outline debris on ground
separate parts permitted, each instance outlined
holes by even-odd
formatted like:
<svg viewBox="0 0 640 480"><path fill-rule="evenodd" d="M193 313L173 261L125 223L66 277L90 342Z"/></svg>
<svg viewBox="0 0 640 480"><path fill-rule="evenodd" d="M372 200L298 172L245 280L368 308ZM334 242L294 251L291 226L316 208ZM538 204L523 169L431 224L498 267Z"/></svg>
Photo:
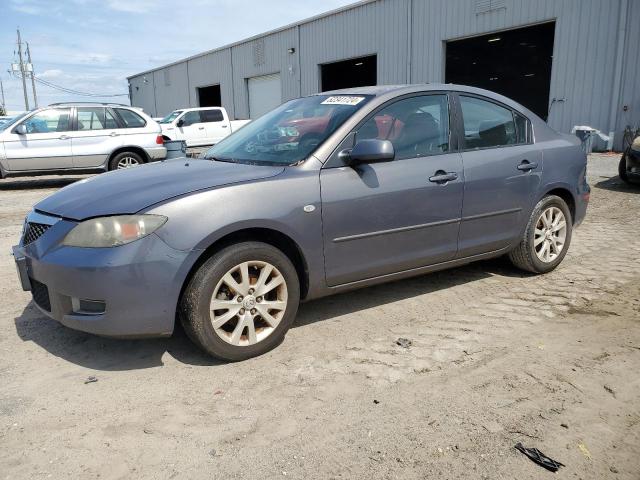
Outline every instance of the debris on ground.
<svg viewBox="0 0 640 480"><path fill-rule="evenodd" d="M212 449L209 451L209 455L213 457L215 457L217 453L218 452L214 449Z"/></svg>
<svg viewBox="0 0 640 480"><path fill-rule="evenodd" d="M604 385L604 389L608 392L615 398L616 396L615 392L613 388L607 385Z"/></svg>
<svg viewBox="0 0 640 480"><path fill-rule="evenodd" d="M579 450L583 453L583 455L589 459L591 459L591 454L584 443L580 442L578 445Z"/></svg>
<svg viewBox="0 0 640 480"><path fill-rule="evenodd" d="M94 376L90 376L86 379L84 383L86 384L93 383L98 381L98 378Z"/></svg>
<svg viewBox="0 0 640 480"><path fill-rule="evenodd" d="M373 401L374 404L379 404L380 402L379 400L375 399Z"/></svg>
<svg viewBox="0 0 640 480"><path fill-rule="evenodd" d="M410 339L404 338L400 337L402 338L398 338L395 343L399 346L403 348L408 348L412 345L412 341Z"/></svg>
<svg viewBox="0 0 640 480"><path fill-rule="evenodd" d="M522 445L519 441L515 446L516 449L525 455L535 463L550 471L555 472L559 470L559 468L565 466L565 465L559 462L548 457L541 452L536 448L527 448Z"/></svg>
<svg viewBox="0 0 640 480"><path fill-rule="evenodd" d="M561 423L560 426L566 429L570 428L567 426L569 425L565 423Z"/></svg>

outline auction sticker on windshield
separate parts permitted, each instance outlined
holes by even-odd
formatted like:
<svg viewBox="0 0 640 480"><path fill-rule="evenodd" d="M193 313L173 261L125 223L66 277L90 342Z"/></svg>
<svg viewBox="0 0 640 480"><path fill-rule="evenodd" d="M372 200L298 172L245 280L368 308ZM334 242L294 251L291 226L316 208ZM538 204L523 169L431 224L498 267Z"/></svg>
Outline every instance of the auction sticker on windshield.
<svg viewBox="0 0 640 480"><path fill-rule="evenodd" d="M356 105L362 101L366 97L346 96L331 96L324 100L321 104L338 105L352 105L350 106Z"/></svg>

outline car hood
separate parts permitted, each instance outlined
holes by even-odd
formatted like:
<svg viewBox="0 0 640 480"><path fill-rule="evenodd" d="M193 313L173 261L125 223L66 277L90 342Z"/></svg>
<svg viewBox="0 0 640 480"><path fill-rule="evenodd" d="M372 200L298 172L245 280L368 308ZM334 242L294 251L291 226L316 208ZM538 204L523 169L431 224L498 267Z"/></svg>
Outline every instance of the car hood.
<svg viewBox="0 0 640 480"><path fill-rule="evenodd" d="M284 171L284 167L270 166L261 166L227 163L209 160L179 158L99 175L76 182L64 188L35 205L36 210L58 216L75 220L83 220L92 217L121 214L133 214L162 201L193 192L225 185L267 178L277 175Z"/></svg>

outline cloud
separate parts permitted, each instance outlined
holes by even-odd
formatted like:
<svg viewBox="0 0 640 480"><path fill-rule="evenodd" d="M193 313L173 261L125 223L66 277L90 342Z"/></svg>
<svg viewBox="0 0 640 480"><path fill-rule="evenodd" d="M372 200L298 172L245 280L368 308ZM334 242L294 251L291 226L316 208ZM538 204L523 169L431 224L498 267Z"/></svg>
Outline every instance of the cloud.
<svg viewBox="0 0 640 480"><path fill-rule="evenodd" d="M146 13L150 11L153 11L156 6L156 2L152 0L138 0L134 1L128 0L107 0L107 6L111 9L117 11L131 13Z"/></svg>
<svg viewBox="0 0 640 480"><path fill-rule="evenodd" d="M59 69L50 69L38 74L37 73L37 77L45 79L52 79L61 77L63 75L63 71Z"/></svg>

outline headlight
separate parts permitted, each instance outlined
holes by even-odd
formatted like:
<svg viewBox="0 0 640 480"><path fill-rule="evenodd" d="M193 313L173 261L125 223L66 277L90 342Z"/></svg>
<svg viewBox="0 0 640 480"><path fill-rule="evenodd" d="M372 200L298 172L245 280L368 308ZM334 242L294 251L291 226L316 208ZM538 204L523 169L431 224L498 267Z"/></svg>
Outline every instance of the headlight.
<svg viewBox="0 0 640 480"><path fill-rule="evenodd" d="M78 247L89 247L98 248L113 247L126 244L147 236L159 228L167 221L166 217L158 215L123 215L121 216L101 217L85 221L79 224L70 231L63 240L63 245Z"/></svg>

